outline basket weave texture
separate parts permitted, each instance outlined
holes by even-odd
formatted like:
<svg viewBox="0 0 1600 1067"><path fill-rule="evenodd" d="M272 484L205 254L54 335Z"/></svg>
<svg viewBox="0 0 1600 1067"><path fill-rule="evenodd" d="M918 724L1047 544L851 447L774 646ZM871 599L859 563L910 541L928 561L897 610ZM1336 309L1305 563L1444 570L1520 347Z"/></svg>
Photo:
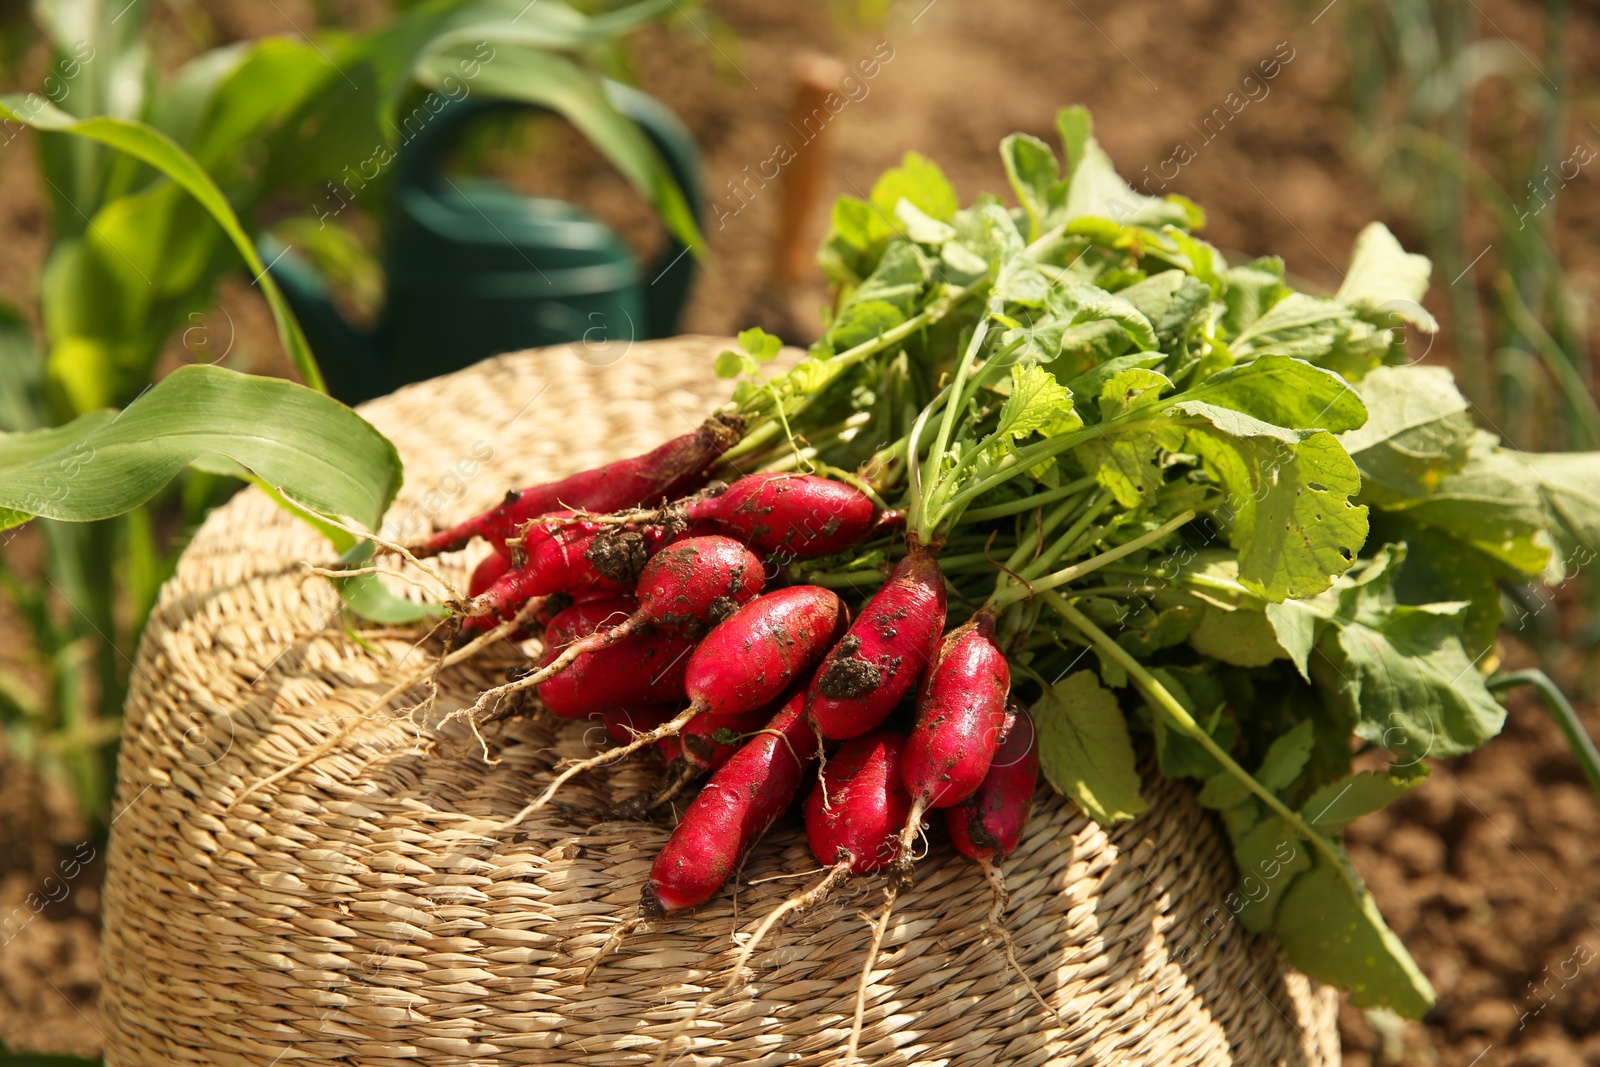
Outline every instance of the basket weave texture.
<svg viewBox="0 0 1600 1067"><path fill-rule="evenodd" d="M104 909L102 1016L109 1065L647 1064L706 992L723 984L742 937L772 907L812 880L816 868L796 819L784 820L752 851L739 880L698 912L635 934L580 988L576 979L616 922L630 915L667 827L585 816L649 785L660 771L642 760L572 782L564 811L547 809L510 832L495 829L549 779L554 762L593 750L586 726L535 715L498 724L479 742L439 717L464 706L526 656L513 645L443 673L433 706L405 714L430 694L427 686L374 712L375 697L434 653L407 634L348 636L327 581L304 572L301 561L328 562L327 544L252 489L211 515L165 588L141 645L128 704ZM1244 931L1224 906L1235 877L1219 834L1185 788L1150 780L1146 813L1107 834L1045 789L1006 876L1013 895L1006 919L1022 963L1058 1011L1064 1028L1032 1002L983 926L990 899L985 879L937 838L897 905L871 986L862 1050L868 1062L887 1064L1337 1064L1336 996L1289 968L1274 940ZM389 518L404 538L484 508L506 489L641 451L692 426L726 394L709 372L720 339L684 338L611 350L553 349L504 356L368 404L362 412L401 448L408 482ZM839 1061L882 883L868 877L804 918L781 925L754 956L750 984L700 1013L678 1064L819 1064ZM486 549L480 544L442 562L457 586ZM264 778L314 753L319 758L246 796Z"/></svg>

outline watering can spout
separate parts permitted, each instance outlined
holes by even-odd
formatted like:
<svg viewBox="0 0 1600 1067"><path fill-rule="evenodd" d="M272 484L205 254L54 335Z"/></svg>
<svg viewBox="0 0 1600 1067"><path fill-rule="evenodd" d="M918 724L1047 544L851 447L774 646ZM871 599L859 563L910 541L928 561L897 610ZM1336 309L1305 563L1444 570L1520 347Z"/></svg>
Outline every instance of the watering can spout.
<svg viewBox="0 0 1600 1067"><path fill-rule="evenodd" d="M307 259L272 236L263 234L257 242L258 250L299 322L333 396L351 406L385 392L375 337L358 329L347 321L334 302L327 281Z"/></svg>

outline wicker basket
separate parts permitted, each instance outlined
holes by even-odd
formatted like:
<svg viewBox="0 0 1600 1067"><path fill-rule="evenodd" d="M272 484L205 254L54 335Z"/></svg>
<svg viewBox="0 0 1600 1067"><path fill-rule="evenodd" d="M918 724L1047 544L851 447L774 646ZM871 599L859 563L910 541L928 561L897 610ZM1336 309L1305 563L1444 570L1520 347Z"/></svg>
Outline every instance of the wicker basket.
<svg viewBox="0 0 1600 1067"><path fill-rule="evenodd" d="M554 761L583 753L594 740L581 726L534 716L497 725L483 742L437 723L526 657L516 647L445 672L431 709L404 713L429 695L424 688L376 713L367 708L391 681L432 654L407 634L348 636L327 583L299 566L328 552L311 531L250 490L211 516L165 589L142 642L128 706L105 899L102 1008L109 1065L646 1064L707 991L723 983L743 931L810 878L815 866L798 826L783 822L752 852L740 880L695 914L634 935L582 988L575 981L616 922L631 914L664 828L547 810L509 833L495 830L547 779ZM1290 969L1274 942L1226 920L1233 873L1221 838L1185 789L1150 782L1148 812L1108 835L1054 796L1040 801L1023 844L1006 868L1013 896L1006 918L1024 965L1065 1021L1064 1030L1030 999L983 928L990 894L980 873L938 843L898 905L870 991L862 1055L877 1064L1337 1064L1336 996ZM408 483L389 519L416 530L482 509L505 489L642 450L693 425L720 397L708 367L721 341L689 338L603 351L556 349L505 356L369 404L363 412L402 448ZM817 1064L839 1060L881 886L865 878L844 896L776 932L754 957L751 983L699 1015L684 1064ZM570 804L597 809L644 787L653 769L633 764L573 782ZM445 561L457 585L486 549L480 545Z"/></svg>

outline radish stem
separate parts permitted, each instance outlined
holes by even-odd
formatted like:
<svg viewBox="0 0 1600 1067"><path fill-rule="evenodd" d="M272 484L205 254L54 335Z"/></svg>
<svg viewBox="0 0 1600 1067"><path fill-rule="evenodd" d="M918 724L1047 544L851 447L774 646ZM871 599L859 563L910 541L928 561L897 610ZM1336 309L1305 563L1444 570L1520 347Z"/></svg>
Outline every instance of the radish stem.
<svg viewBox="0 0 1600 1067"><path fill-rule="evenodd" d="M1355 899L1363 899L1365 891L1332 841L1312 828L1303 818L1240 766L1193 717L1189 711L1131 654L1058 593L1046 590L1042 595L1047 603L1108 656L1118 662L1150 700L1166 713L1177 728L1198 743L1220 764L1272 810L1286 821L1295 832L1321 853L1344 881Z"/></svg>
<svg viewBox="0 0 1600 1067"><path fill-rule="evenodd" d="M1092 487L1097 483L1093 476L1087 476L1052 490L1002 504L981 508L966 510L962 516L962 522L984 522L1017 514L1053 503Z"/></svg>
<svg viewBox="0 0 1600 1067"><path fill-rule="evenodd" d="M1135 552L1165 537L1193 519L1196 512L1187 510L1156 529L1098 555L1053 573L1019 582L1014 581L997 590L989 599L988 606L991 610L998 611L1009 605L1069 583L1084 575Z"/></svg>

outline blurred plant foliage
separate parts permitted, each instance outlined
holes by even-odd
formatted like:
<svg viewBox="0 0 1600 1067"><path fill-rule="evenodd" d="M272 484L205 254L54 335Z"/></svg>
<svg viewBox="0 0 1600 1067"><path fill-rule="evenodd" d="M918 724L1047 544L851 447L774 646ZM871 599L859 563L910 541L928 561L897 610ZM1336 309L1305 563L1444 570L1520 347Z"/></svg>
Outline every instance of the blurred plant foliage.
<svg viewBox="0 0 1600 1067"><path fill-rule="evenodd" d="M361 166L364 199L379 205L398 141L449 98L467 95L477 74L499 62L509 76L491 78L494 94L542 106L578 125L688 244L699 240L684 198L652 144L605 99L599 73L616 67L618 40L643 25L682 13L674 0L649 0L586 10L554 0L436 0L398 4L390 22L369 32L322 31L229 44L194 57L167 77L157 72L148 38L151 0L34 0L32 16L50 56L35 91L0 97L0 130L6 143L33 126L53 239L38 288L43 347L13 310L0 317L0 474L36 478L45 491L0 505L0 591L29 646L0 661L0 726L9 749L63 776L92 820L108 818L119 716L139 633L189 531L238 484L218 471L269 478L249 462L244 438L216 425L215 451L236 463L204 462L168 485L171 473L140 490L147 501L104 518L115 486L106 471L132 471L155 455L176 470L196 458L175 444L198 397L252 429L276 404L307 405L345 432L375 486L392 496L399 465L359 431L360 420L326 398L273 394L229 381L232 371L209 369L147 396L172 338L212 308L219 279L244 267L273 310L283 348L307 387L321 389L321 377L299 329L252 245L267 224L291 241L318 231L326 183ZM132 445L107 432L105 408L130 408L136 399L149 437ZM38 520L38 561L21 566L9 526L38 513L75 521ZM343 237L316 243L346 255L346 275L371 279L359 247ZM89 492L79 470L87 453L106 493ZM320 483L300 474L298 499L315 501ZM312 456L315 444L284 429L286 441Z"/></svg>
<svg viewBox="0 0 1600 1067"><path fill-rule="evenodd" d="M1361 150L1395 209L1413 222L1436 265L1448 304L1447 325L1459 364L1459 380L1485 420L1520 449L1593 449L1600 445L1600 411L1595 402L1584 302L1561 265L1559 203L1581 171L1594 165L1600 142L1570 132L1574 91L1565 52L1569 34L1567 4L1559 0L1542 3L1542 42L1530 45L1504 38L1478 6L1450 0L1354 0L1341 6L1353 110L1362 131Z"/></svg>

